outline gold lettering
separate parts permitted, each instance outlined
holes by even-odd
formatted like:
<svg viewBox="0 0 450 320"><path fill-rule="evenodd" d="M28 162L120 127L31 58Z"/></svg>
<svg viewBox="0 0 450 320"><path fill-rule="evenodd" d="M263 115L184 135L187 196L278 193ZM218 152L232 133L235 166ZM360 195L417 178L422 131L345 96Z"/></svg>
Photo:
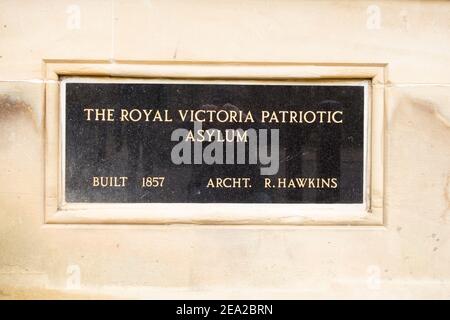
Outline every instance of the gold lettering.
<svg viewBox="0 0 450 320"><path fill-rule="evenodd" d="M93 177L92 182L92 186L95 187L125 187L128 179L128 177L124 177L112 176L108 177L100 176L98 177Z"/></svg>
<svg viewBox="0 0 450 320"><path fill-rule="evenodd" d="M82 110L86 113L86 120L91 122L92 118L92 113L94 113L95 121L107 121L111 122L114 121L114 109L102 109L90 108L86 108Z"/></svg>
<svg viewBox="0 0 450 320"><path fill-rule="evenodd" d="M237 177L227 177L223 178L210 178L208 179L207 188L251 188L250 179L251 178Z"/></svg>
<svg viewBox="0 0 450 320"><path fill-rule="evenodd" d="M335 111L332 115L333 122L336 123L341 123L343 122L342 115L343 117L343 112L341 111ZM336 120L336 114L338 114L342 117L341 118L340 120Z"/></svg>
<svg viewBox="0 0 450 320"><path fill-rule="evenodd" d="M87 116L86 120L89 121L91 121L91 112L92 112L95 110L90 108L86 108L82 110L87 113L86 116Z"/></svg>

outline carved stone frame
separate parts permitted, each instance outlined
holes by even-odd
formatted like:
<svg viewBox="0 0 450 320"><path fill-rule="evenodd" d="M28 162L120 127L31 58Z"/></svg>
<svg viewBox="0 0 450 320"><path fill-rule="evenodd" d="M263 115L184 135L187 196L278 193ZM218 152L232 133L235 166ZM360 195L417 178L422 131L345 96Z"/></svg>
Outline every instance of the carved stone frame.
<svg viewBox="0 0 450 320"><path fill-rule="evenodd" d="M244 63L172 62L88 61L67 61L47 60L44 64L44 75L46 82L45 115L45 223L50 224L191 224L232 225L272 225L297 226L301 225L364 226L383 226L385 221L383 214L384 166L384 138L385 76L386 64L312 64L290 63ZM345 205L334 205L327 209L315 212L314 206L294 204L163 204L159 203L145 204L88 204L67 206L61 202L61 164L60 157L62 152L60 110L60 79L66 76L95 77L113 77L143 79L228 81L328 81L345 80L350 81L365 80L369 82L369 90L366 181L367 207L363 212L355 212Z"/></svg>

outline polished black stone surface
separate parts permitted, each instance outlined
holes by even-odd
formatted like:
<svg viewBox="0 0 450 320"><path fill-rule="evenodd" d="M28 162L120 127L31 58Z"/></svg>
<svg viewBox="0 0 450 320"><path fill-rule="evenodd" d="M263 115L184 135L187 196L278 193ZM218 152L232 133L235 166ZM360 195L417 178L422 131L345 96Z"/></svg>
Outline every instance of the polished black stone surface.
<svg viewBox="0 0 450 320"><path fill-rule="evenodd" d="M242 85L204 84L99 83L67 83L65 110L65 198L67 202L150 203L164 202L175 203L363 203L364 87L356 85ZM171 132L178 128L193 129L193 123L181 121L176 110L199 108L210 110L234 110L251 111L255 119L255 123L204 123L202 128L233 129L279 129L279 172L272 176L260 175L260 164L174 164L171 160L171 150L178 142L171 141ZM273 111L286 110L316 110L343 111L343 123L260 123L261 110ZM173 122L137 122L119 121L120 109L169 109ZM286 178L286 184L294 178L335 178L338 184L335 188L324 185L317 187L285 187L277 178ZM251 188L207 188L208 180L225 177L249 177ZM114 121L87 121L85 108L108 108L116 110ZM124 187L116 180L116 186L94 186L93 177L128 177ZM165 177L163 187L142 187L143 177ZM266 178L271 178L270 188L263 183Z"/></svg>

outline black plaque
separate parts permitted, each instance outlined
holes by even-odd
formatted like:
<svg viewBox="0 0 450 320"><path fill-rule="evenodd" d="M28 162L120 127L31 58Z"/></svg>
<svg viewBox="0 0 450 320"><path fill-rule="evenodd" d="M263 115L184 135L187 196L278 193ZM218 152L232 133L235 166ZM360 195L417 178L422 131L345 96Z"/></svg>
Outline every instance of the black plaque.
<svg viewBox="0 0 450 320"><path fill-rule="evenodd" d="M362 203L364 171L364 85L284 85L216 84L136 83L81 83L68 81L65 85L65 116L64 177L65 201L69 203ZM190 121L189 114L201 109L202 130L210 129L222 132L222 140L226 130L253 130L257 133L266 132L268 137L267 143L269 154L274 140L270 130L278 129L278 171L264 175L261 169L269 167L258 158L256 163L250 163L248 153L244 163L224 163L227 153L224 143L223 162L208 163L174 163L171 154L180 141L172 141L172 133L178 128L196 134L195 127L199 122ZM202 153L211 142L207 141L199 142L197 136L195 141ZM234 113L242 118L220 122ZM193 109L183 120L180 112ZM241 121L250 113L254 121ZM222 119L207 116L221 112ZM191 150L191 159L194 159L195 146ZM246 151L251 149L247 140Z"/></svg>

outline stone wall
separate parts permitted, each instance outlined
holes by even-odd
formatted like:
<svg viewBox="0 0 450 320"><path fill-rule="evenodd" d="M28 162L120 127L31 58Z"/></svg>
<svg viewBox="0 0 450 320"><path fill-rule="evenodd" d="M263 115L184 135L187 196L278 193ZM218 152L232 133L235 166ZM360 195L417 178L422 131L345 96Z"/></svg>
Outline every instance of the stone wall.
<svg viewBox="0 0 450 320"><path fill-rule="evenodd" d="M445 1L220 1L194 0L173 1L69 0L14 1L0 0L0 298L75 298L79 297L178 298L450 298L450 3ZM56 82L45 77L45 61L101 61L106 63L150 61L177 62L315 63L335 65L378 64L386 67L385 81L384 226L224 226L202 225L69 225L44 223L45 86Z"/></svg>

